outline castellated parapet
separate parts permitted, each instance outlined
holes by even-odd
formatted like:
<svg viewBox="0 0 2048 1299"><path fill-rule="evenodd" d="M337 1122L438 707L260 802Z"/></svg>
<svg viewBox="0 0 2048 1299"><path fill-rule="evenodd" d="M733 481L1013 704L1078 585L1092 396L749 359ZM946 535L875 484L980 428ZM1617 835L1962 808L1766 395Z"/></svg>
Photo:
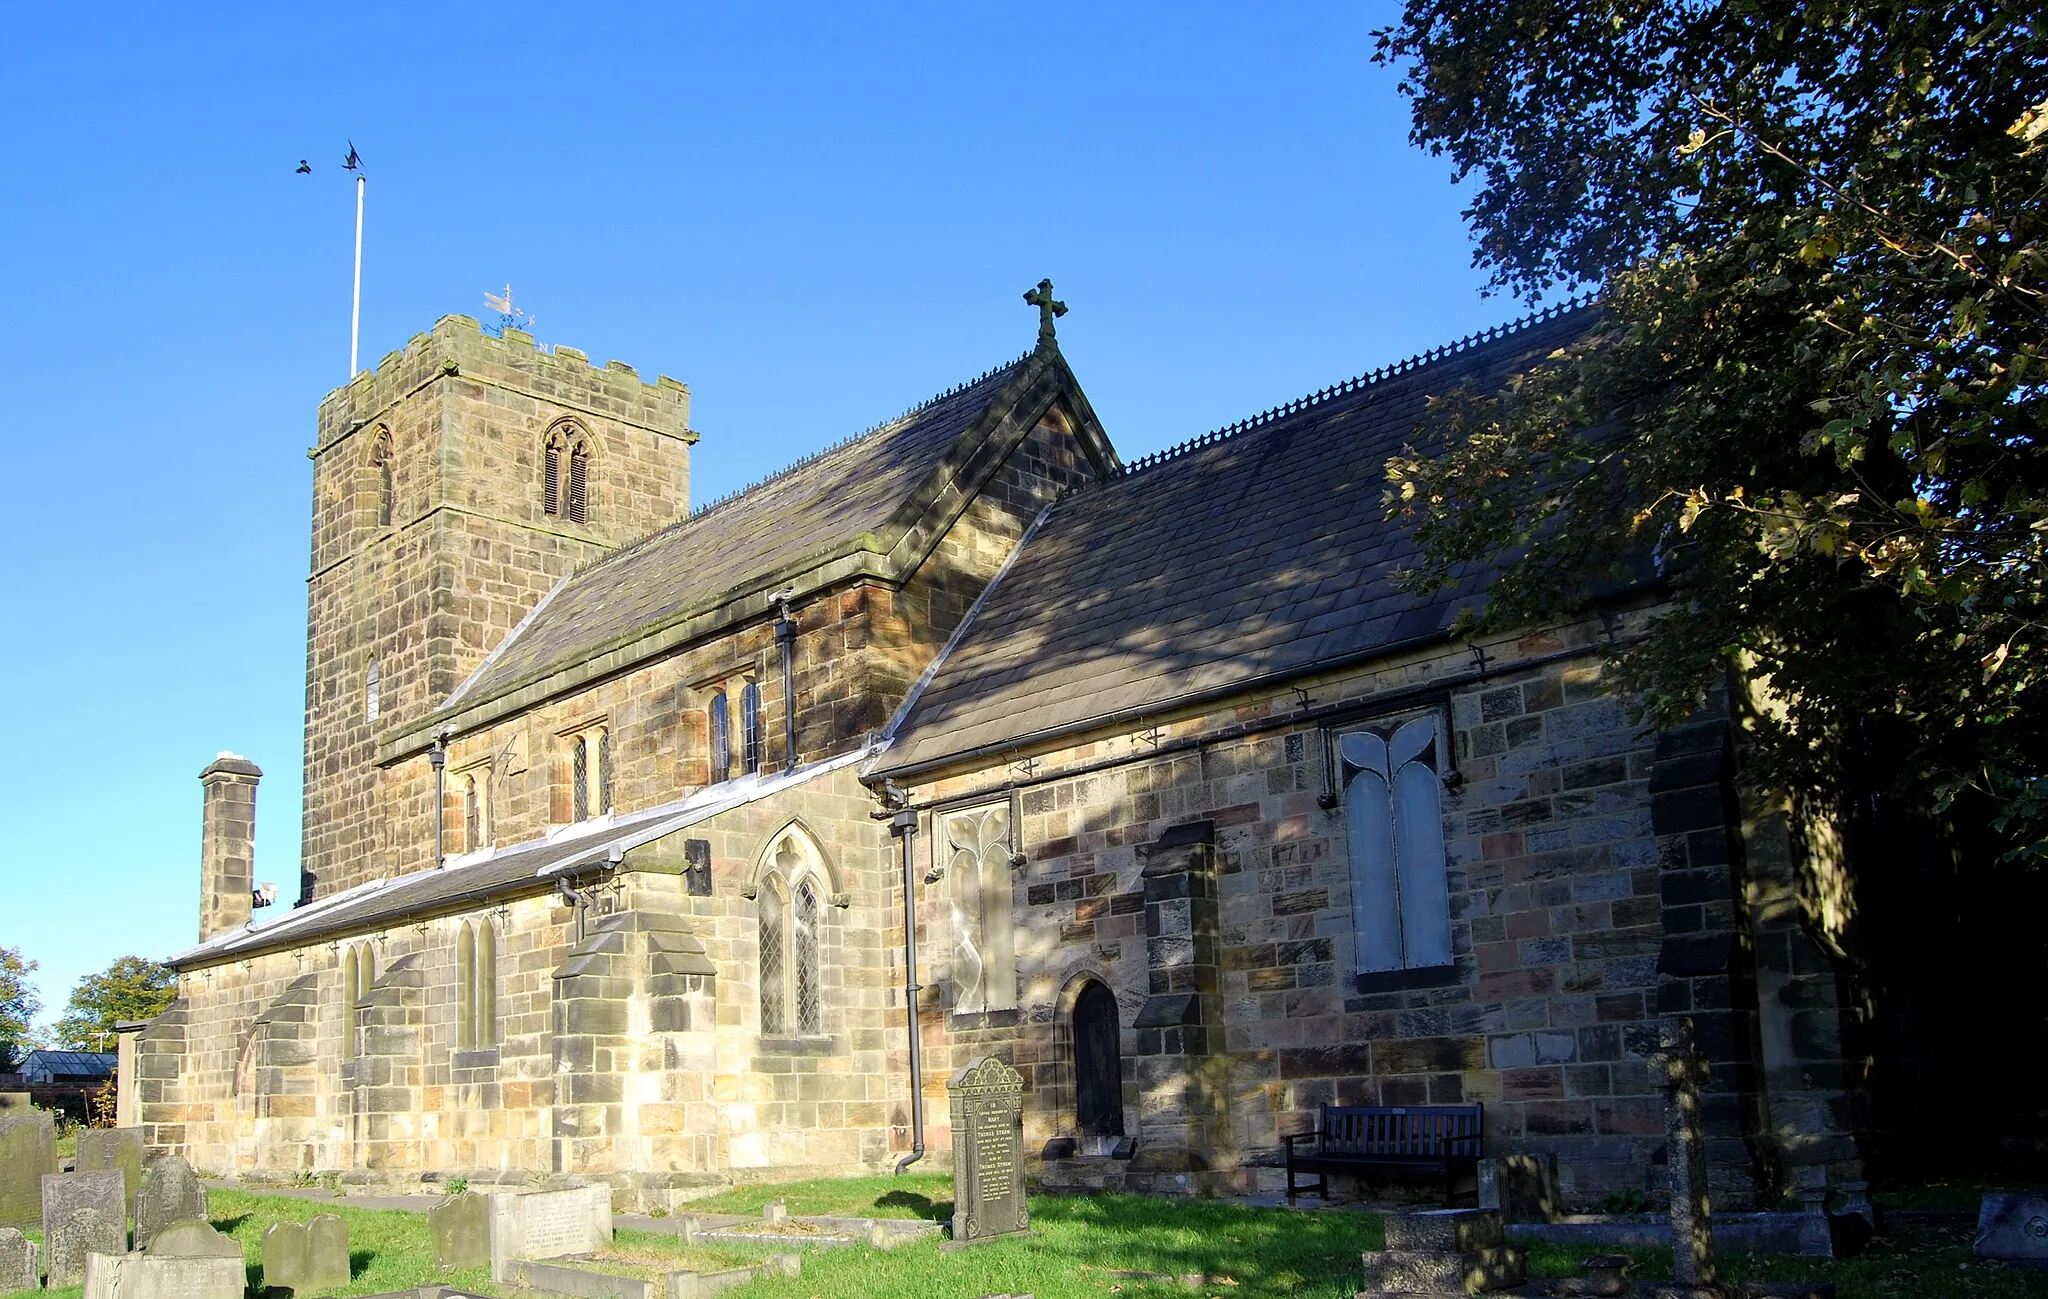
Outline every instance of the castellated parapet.
<svg viewBox="0 0 2048 1299"><path fill-rule="evenodd" d="M379 827L375 742L379 734L417 722L440 703L561 577L616 547L686 516L689 508L689 389L666 375L650 383L623 361L594 366L573 347L542 351L521 330L488 337L473 318L450 315L329 395L320 406L316 443L308 622L303 899L321 896L400 867ZM574 510L565 500L572 453L583 494ZM557 497L547 498L549 444L556 446Z"/></svg>

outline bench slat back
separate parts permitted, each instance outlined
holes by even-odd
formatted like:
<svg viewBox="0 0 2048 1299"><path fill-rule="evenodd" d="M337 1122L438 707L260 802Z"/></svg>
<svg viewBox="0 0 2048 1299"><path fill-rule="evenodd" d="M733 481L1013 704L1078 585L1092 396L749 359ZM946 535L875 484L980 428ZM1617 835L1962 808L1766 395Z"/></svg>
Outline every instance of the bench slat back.
<svg viewBox="0 0 2048 1299"><path fill-rule="evenodd" d="M1482 1105L1452 1107L1384 1107L1322 1106L1320 1151L1334 1155L1441 1157L1450 1153L1477 1154L1475 1139L1481 1135ZM1456 1148L1452 1142L1465 1138Z"/></svg>

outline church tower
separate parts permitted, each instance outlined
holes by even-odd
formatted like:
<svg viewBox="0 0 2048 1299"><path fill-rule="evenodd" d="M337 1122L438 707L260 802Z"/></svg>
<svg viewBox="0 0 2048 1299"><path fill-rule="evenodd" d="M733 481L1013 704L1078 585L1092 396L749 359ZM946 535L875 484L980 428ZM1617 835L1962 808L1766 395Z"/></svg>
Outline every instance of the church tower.
<svg viewBox="0 0 2048 1299"><path fill-rule="evenodd" d="M513 328L494 338L469 317L449 316L322 401L315 447L307 655L302 901L429 862L405 860L385 829L389 809L378 807L377 741L420 721L442 702L563 575L684 516L689 508L689 389L666 375L649 384L622 361L595 367L576 349L538 350L531 336Z"/></svg>

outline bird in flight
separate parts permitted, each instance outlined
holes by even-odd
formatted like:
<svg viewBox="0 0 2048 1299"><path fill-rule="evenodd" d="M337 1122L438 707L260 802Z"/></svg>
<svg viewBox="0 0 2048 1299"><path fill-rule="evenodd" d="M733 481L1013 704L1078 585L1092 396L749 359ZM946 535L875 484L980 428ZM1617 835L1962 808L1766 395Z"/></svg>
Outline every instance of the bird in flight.
<svg viewBox="0 0 2048 1299"><path fill-rule="evenodd" d="M361 160L351 141L349 145L349 150L343 165L345 170L356 171L361 170Z"/></svg>
<svg viewBox="0 0 2048 1299"><path fill-rule="evenodd" d="M294 174L311 174L312 170L308 160L302 158L299 162Z"/></svg>

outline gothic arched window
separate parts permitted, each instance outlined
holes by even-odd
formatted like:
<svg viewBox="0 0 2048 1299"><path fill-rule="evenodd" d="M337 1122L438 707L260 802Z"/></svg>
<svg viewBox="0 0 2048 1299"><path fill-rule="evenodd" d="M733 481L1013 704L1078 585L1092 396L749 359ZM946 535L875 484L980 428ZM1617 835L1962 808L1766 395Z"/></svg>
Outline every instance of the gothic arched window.
<svg viewBox="0 0 2048 1299"><path fill-rule="evenodd" d="M564 424L551 431L545 441L543 455L543 481L544 513L550 516L563 517L574 523L588 523L590 516L590 464L592 453L590 441L580 428L572 424Z"/></svg>
<svg viewBox="0 0 2048 1299"><path fill-rule="evenodd" d="M456 1051L486 1050L497 1045L495 961L495 933L488 921L477 923L464 921L458 934L456 958L457 1004Z"/></svg>
<svg viewBox="0 0 2048 1299"><path fill-rule="evenodd" d="M942 815L934 835L934 855L941 854L950 884L954 953L955 1013L966 1014L1012 1009L1017 1005L1013 917L1012 856L1010 804L1005 803Z"/></svg>
<svg viewBox="0 0 2048 1299"><path fill-rule="evenodd" d="M372 659L368 665L365 676L365 710L366 720L374 722L379 718L381 707L381 672L378 660Z"/></svg>
<svg viewBox="0 0 2048 1299"><path fill-rule="evenodd" d="M1408 720L1386 731L1360 731L1342 735L1338 743L1342 764L1352 887L1353 925L1359 971L1450 966L1453 961L1439 766L1439 718L1432 714Z"/></svg>
<svg viewBox="0 0 2048 1299"><path fill-rule="evenodd" d="M791 991L796 1013L796 1027L799 1034L817 1034L821 1032L820 906L815 878L807 878L795 888L791 905L792 914Z"/></svg>
<svg viewBox="0 0 2048 1299"><path fill-rule="evenodd" d="M757 682L749 681L743 686L741 703L742 721L742 774L758 774L761 766L761 719L760 692Z"/></svg>
<svg viewBox="0 0 2048 1299"><path fill-rule="evenodd" d="M788 1034L815 1035L822 1034L822 907L826 885L813 856L799 844L799 831L792 829L779 836L770 855L771 866L755 892L759 948L758 960L761 1032L765 1037Z"/></svg>
<svg viewBox="0 0 2048 1299"><path fill-rule="evenodd" d="M375 958L370 944L362 943L345 950L342 955L344 1033L343 1038L343 1060L353 1060L358 1054L358 1028L360 1024L359 1006L372 990L375 977Z"/></svg>
<svg viewBox="0 0 2048 1299"><path fill-rule="evenodd" d="M717 783L730 777L731 759L729 701L723 690L712 693L708 708L709 754L709 783Z"/></svg>

